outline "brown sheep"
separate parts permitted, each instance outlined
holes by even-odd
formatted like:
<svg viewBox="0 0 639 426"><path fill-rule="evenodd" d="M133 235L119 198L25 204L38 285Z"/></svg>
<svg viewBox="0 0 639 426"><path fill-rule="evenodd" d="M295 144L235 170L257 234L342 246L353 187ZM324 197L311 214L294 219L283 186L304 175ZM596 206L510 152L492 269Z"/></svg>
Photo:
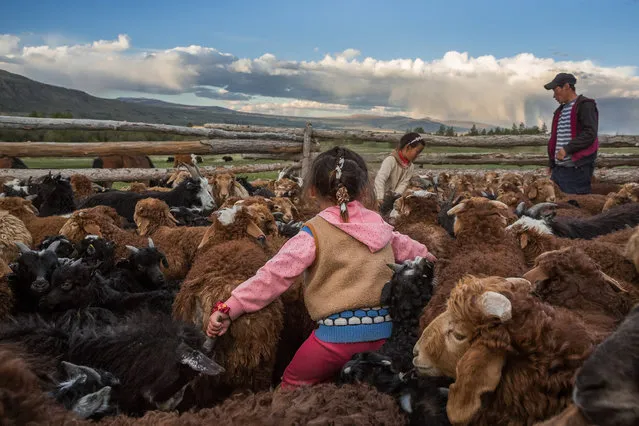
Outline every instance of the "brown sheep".
<svg viewBox="0 0 639 426"><path fill-rule="evenodd" d="M394 219L394 227L396 231L409 236L415 240L425 245L439 260L448 257L450 248L453 242L452 239L445 229L438 225L437 219L440 209L437 194L422 190L420 191L408 191L402 196L395 201L394 208L390 215L392 221Z"/></svg>
<svg viewBox="0 0 639 426"><path fill-rule="evenodd" d="M217 173L211 178L209 178L209 182L213 189L213 194L212 194L217 205L222 205L228 197L236 197L245 198L249 196L249 194L243 186L235 180L235 176L230 173Z"/></svg>
<svg viewBox="0 0 639 426"><path fill-rule="evenodd" d="M636 227L634 232L630 239L629 239L625 249L625 254L626 258L634 264L637 272L639 273L639 227Z"/></svg>
<svg viewBox="0 0 639 426"><path fill-rule="evenodd" d="M584 417L580 410L573 404L570 404L563 412L552 418L548 420L542 422L536 423L532 426L594 426L586 419Z"/></svg>
<svg viewBox="0 0 639 426"><path fill-rule="evenodd" d="M172 215L168 206L164 201L152 198L148 198L139 201L136 205L134 216L134 220L137 226L139 235L152 238L156 247L167 257L169 267L163 271L166 278L170 280L180 280L186 277L195 257L198 246L206 231L207 227L177 227L176 220Z"/></svg>
<svg viewBox="0 0 639 426"><path fill-rule="evenodd" d="M28 246L32 246L33 242L30 232L22 221L5 210L0 210L0 261L4 261L7 263L12 263L18 256L20 251L14 242L21 242Z"/></svg>
<svg viewBox="0 0 639 426"><path fill-rule="evenodd" d="M143 426L147 425L178 426L188 426L225 423L231 425L255 425L278 426L309 425L325 426L332 425L373 425L398 426L407 424L408 419L391 396L381 393L367 385L349 385L339 386L332 384L319 384L314 386L304 387L289 391L273 391L235 395L216 407L180 414L173 412L154 411L148 412L141 418L133 418L122 416L103 419L99 424L107 426Z"/></svg>
<svg viewBox="0 0 639 426"><path fill-rule="evenodd" d="M469 174L455 174L450 178L449 185L451 189L455 191L458 196L466 197L466 196L470 197L474 193L475 189L475 184L474 177Z"/></svg>
<svg viewBox="0 0 639 426"><path fill-rule="evenodd" d="M34 246L37 246L45 237L58 235L61 228L67 220L67 217L61 216L37 217L37 210L30 201L24 199L19 197L5 197L0 199L0 209L7 210L12 215L16 217L22 221L31 234Z"/></svg>
<svg viewBox="0 0 639 426"><path fill-rule="evenodd" d="M527 270L524 255L513 236L506 233L505 229L506 221L505 214L509 212L508 207L500 202L479 197L475 197L458 204L447 212L449 216L455 215L454 231L456 239L451 246L450 256L448 260L437 262L436 271L436 276L440 277L440 282L420 319L420 325L423 330L434 318L445 310L448 296L458 281L464 274L510 276L520 276Z"/></svg>
<svg viewBox="0 0 639 426"><path fill-rule="evenodd" d="M282 213L282 221L286 223L295 220L299 220L300 216L299 210L297 208L289 198L283 197L275 197L271 199L265 199L272 213Z"/></svg>
<svg viewBox="0 0 639 426"><path fill-rule="evenodd" d="M452 424L487 426L500 425L511 426L528 425L544 420L561 412L570 402L575 373L596 346L584 322L570 311L548 305L530 294L531 284L524 279L494 277L478 278L466 275L450 293L446 311L440 315L428 326L415 346L413 362L419 374L429 376L445 375L456 379L449 389L447 413Z"/></svg>
<svg viewBox="0 0 639 426"><path fill-rule="evenodd" d="M229 298L233 289L256 273L274 253L267 247L263 247L267 238L252 219L247 208L237 205L232 208L220 210L212 217L213 221L201 243L192 267L182 285L173 305L173 314L175 318L201 326L205 330L213 306L217 301ZM216 359L227 371L220 377L223 384L237 390L243 389L258 390L268 389L271 383L278 338L283 325L283 309L281 300L277 299L260 311L244 315L234 321L228 333L216 339Z"/></svg>
<svg viewBox="0 0 639 426"><path fill-rule="evenodd" d="M546 202L555 202L557 198L557 194L555 192L555 186L552 180L548 178L542 177L537 178L533 177L528 185L527 184L524 190L525 194L530 201L535 204Z"/></svg>
<svg viewBox="0 0 639 426"><path fill-rule="evenodd" d="M74 243L78 243L84 239L87 235L95 235L114 242L116 246L115 253L116 258L126 258L129 252L126 246L129 245L135 247L148 247L148 238L124 230L120 227L122 219L112 207L104 206L97 206L95 207L78 210L74 212L61 228L59 233L67 238Z"/></svg>
<svg viewBox="0 0 639 426"><path fill-rule="evenodd" d="M515 237L524 253L527 265L532 267L536 258L545 252L568 247L576 247L582 249L586 254L597 262L605 273L614 277L631 283L637 278L637 274L632 265L623 257L623 250L625 243L631 235L632 230L622 230L590 240L562 238L553 235L552 231L539 222L524 216L507 228L508 233Z"/></svg>
<svg viewBox="0 0 639 426"><path fill-rule="evenodd" d="M80 420L73 413L66 410L48 395L41 390L38 378L31 369L25 353L15 346L0 345L0 418L3 425L75 425L88 425L92 422Z"/></svg>
<svg viewBox="0 0 639 426"><path fill-rule="evenodd" d="M76 202L83 200L95 193L92 182L89 178L84 175L78 174L74 174L70 176L70 181Z"/></svg>
<svg viewBox="0 0 639 426"><path fill-rule="evenodd" d="M176 154L174 157L174 162L173 167L176 168L182 163L189 164L189 163L195 165L197 164L197 157L193 154Z"/></svg>
<svg viewBox="0 0 639 426"><path fill-rule="evenodd" d="M191 177L191 173L189 171L181 170L176 170L175 172L170 175L166 183L168 185L172 187L173 188L177 187L179 184L190 177Z"/></svg>
<svg viewBox="0 0 639 426"><path fill-rule="evenodd" d="M554 306L559 306L569 309L582 318L599 342L610 334L629 312L632 306L639 298L639 292L627 284L618 281L602 272L598 264L593 260L581 249L574 247L568 247L547 252L537 257L534 268L522 276L532 283L534 294L543 301Z"/></svg>
<svg viewBox="0 0 639 426"><path fill-rule="evenodd" d="M13 296L10 288L8 282L8 276L12 271L8 265L0 258L0 321L2 321L10 315L13 305Z"/></svg>
<svg viewBox="0 0 639 426"><path fill-rule="evenodd" d="M607 199L603 207L602 211L605 211L615 206L629 203L633 203L639 202L639 183L628 183L623 185L619 191L612 193L608 194Z"/></svg>
<svg viewBox="0 0 639 426"><path fill-rule="evenodd" d="M278 235L278 231L274 216L271 212L271 201L260 196L252 196L247 198L233 197L227 198L220 208L221 209L230 208L236 205L241 205L247 208L250 215L253 219L255 224L267 235ZM215 215L214 211L211 216Z"/></svg>

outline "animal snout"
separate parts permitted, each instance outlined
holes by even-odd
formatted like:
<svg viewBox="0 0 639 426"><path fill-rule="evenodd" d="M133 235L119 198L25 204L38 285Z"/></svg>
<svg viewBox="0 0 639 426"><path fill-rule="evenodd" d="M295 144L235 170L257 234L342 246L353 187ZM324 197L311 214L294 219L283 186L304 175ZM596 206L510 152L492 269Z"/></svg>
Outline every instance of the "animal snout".
<svg viewBox="0 0 639 426"><path fill-rule="evenodd" d="M47 291L49 287L49 282L45 279L39 278L32 282L31 286L31 290L37 293L43 293Z"/></svg>

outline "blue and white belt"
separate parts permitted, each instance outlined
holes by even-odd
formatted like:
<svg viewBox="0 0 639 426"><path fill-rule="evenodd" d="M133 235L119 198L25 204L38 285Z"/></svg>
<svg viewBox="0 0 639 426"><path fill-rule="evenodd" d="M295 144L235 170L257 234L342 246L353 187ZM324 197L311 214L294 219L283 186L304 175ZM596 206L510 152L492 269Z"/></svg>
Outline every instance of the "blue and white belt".
<svg viewBox="0 0 639 426"><path fill-rule="evenodd" d="M335 314L331 315L326 318L318 320L319 327L315 331L315 335L319 340L332 343L348 343L372 341L389 338L392 331L392 320L386 305L381 307L365 308L361 308L354 310L348 310Z"/></svg>

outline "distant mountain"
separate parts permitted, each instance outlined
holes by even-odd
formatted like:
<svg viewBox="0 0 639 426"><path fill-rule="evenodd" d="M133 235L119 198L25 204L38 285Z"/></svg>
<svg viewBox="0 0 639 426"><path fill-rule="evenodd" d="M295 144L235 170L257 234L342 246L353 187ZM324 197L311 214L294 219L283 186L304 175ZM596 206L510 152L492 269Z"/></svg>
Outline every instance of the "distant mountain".
<svg viewBox="0 0 639 426"><path fill-rule="evenodd" d="M0 114L19 115L27 115L33 111L49 114L60 112L70 112L74 118L85 118L186 125L187 123L202 124L207 122L288 127L303 127L308 120L317 128L340 128L404 130L422 127L427 132L435 132L442 123L427 119L414 119L402 116L357 115L341 117L294 117L240 112L218 106L195 106L178 104L147 98L130 98L106 99L93 96L81 91L42 83L0 69ZM471 126L455 125L456 131L466 131Z"/></svg>

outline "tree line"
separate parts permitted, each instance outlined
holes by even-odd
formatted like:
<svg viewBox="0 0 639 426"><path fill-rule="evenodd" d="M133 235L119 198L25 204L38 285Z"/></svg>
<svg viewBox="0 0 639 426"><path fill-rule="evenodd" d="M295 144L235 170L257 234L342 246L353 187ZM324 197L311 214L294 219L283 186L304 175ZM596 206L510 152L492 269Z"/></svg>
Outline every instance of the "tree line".
<svg viewBox="0 0 639 426"><path fill-rule="evenodd" d="M522 122L517 126L514 122L511 128L496 126L498 127L487 129L483 127L480 131L474 123L468 133L460 134L463 136L481 136L504 135L529 135L544 134L548 133L548 128L544 122L541 127L537 126L537 125L529 127ZM461 135L457 132L456 132L453 126L448 126L441 124L438 130L432 134L440 136L445 136L454 137ZM407 132L427 133L422 126L412 129L408 129Z"/></svg>

